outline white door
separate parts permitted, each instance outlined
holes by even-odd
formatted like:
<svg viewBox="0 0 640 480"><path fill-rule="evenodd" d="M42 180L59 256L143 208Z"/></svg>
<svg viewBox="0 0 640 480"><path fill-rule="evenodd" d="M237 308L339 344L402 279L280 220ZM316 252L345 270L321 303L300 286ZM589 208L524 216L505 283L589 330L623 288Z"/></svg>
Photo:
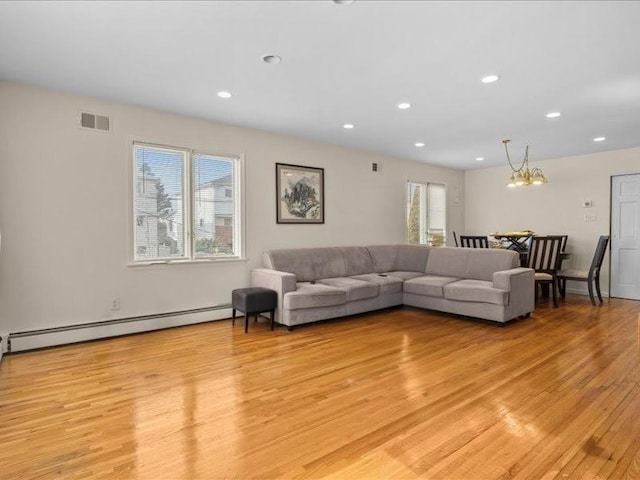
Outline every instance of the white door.
<svg viewBox="0 0 640 480"><path fill-rule="evenodd" d="M610 288L611 296L616 297L640 300L640 174L613 176L611 186L611 283Z"/></svg>

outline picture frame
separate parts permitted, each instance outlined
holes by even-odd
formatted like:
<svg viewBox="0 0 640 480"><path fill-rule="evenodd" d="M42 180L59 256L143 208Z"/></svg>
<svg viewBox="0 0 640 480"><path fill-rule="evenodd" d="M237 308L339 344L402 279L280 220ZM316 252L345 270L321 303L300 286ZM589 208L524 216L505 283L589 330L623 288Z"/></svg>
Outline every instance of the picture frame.
<svg viewBox="0 0 640 480"><path fill-rule="evenodd" d="M325 217L324 212L324 169L320 168L280 163L276 163L276 206L277 216L276 220L278 224L324 224Z"/></svg>

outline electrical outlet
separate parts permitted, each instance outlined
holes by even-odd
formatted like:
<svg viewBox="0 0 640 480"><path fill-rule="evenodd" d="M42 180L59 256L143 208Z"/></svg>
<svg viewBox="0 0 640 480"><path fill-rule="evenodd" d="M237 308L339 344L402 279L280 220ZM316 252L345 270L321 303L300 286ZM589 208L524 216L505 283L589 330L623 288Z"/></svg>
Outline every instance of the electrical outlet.
<svg viewBox="0 0 640 480"><path fill-rule="evenodd" d="M113 297L111 301L111 310L114 311L119 310L120 308L120 301L119 297Z"/></svg>
<svg viewBox="0 0 640 480"><path fill-rule="evenodd" d="M587 222L595 222L596 220L596 215L594 214L585 214L584 217L584 221Z"/></svg>

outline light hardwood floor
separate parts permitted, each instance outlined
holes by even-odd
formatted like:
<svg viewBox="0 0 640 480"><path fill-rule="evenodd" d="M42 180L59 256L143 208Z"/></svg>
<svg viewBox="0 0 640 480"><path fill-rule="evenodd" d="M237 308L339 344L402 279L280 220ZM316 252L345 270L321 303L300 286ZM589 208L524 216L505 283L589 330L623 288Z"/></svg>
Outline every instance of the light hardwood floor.
<svg viewBox="0 0 640 480"><path fill-rule="evenodd" d="M279 327L272 333L266 321L251 325L245 336L241 320L233 329L230 320L5 356L0 366L0 479L88 478L175 479L256 478L413 479L557 479L640 478L639 302L616 300L592 308L587 297L571 296L557 309L542 303L531 318L502 327L416 309L395 309L302 327L290 332Z"/></svg>

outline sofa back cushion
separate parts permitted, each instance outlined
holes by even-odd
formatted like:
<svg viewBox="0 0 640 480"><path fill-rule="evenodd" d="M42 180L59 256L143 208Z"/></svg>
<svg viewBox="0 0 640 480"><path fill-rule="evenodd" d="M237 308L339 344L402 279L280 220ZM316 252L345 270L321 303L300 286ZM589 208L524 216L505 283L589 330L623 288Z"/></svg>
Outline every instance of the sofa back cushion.
<svg viewBox="0 0 640 480"><path fill-rule="evenodd" d="M394 271L398 254L398 245L374 245L366 247L371 257L373 265L373 269L372 272L379 273Z"/></svg>
<svg viewBox="0 0 640 480"><path fill-rule="evenodd" d="M357 246L353 247L338 247L343 257L345 266L345 276L349 276L366 274L374 272L373 262L370 254L366 247L360 247Z"/></svg>
<svg viewBox="0 0 640 480"><path fill-rule="evenodd" d="M467 270L467 262L472 249L468 248L446 247L431 248L427 259L425 272L429 274L461 278L465 278Z"/></svg>
<svg viewBox="0 0 640 480"><path fill-rule="evenodd" d="M445 247L431 248L427 260L426 273L468 279L492 281L494 272L516 268L519 263L519 256L515 251L500 249L466 248Z"/></svg>
<svg viewBox="0 0 640 480"><path fill-rule="evenodd" d="M303 282L316 280L322 278L342 277L346 275L346 270L344 258L340 247L329 247L327 248L314 248L284 249L274 250L266 252L264 256L265 266L275 270L287 272L295 274L297 282Z"/></svg>
<svg viewBox="0 0 640 480"><path fill-rule="evenodd" d="M495 249L471 248L469 254L465 278L470 279L492 281L494 272L515 268L519 266L519 255L515 251L503 249Z"/></svg>
<svg viewBox="0 0 640 480"><path fill-rule="evenodd" d="M416 245L398 245L398 254L395 266L393 270L398 271L411 271L424 272L426 267L428 257L430 252L434 248Z"/></svg>

